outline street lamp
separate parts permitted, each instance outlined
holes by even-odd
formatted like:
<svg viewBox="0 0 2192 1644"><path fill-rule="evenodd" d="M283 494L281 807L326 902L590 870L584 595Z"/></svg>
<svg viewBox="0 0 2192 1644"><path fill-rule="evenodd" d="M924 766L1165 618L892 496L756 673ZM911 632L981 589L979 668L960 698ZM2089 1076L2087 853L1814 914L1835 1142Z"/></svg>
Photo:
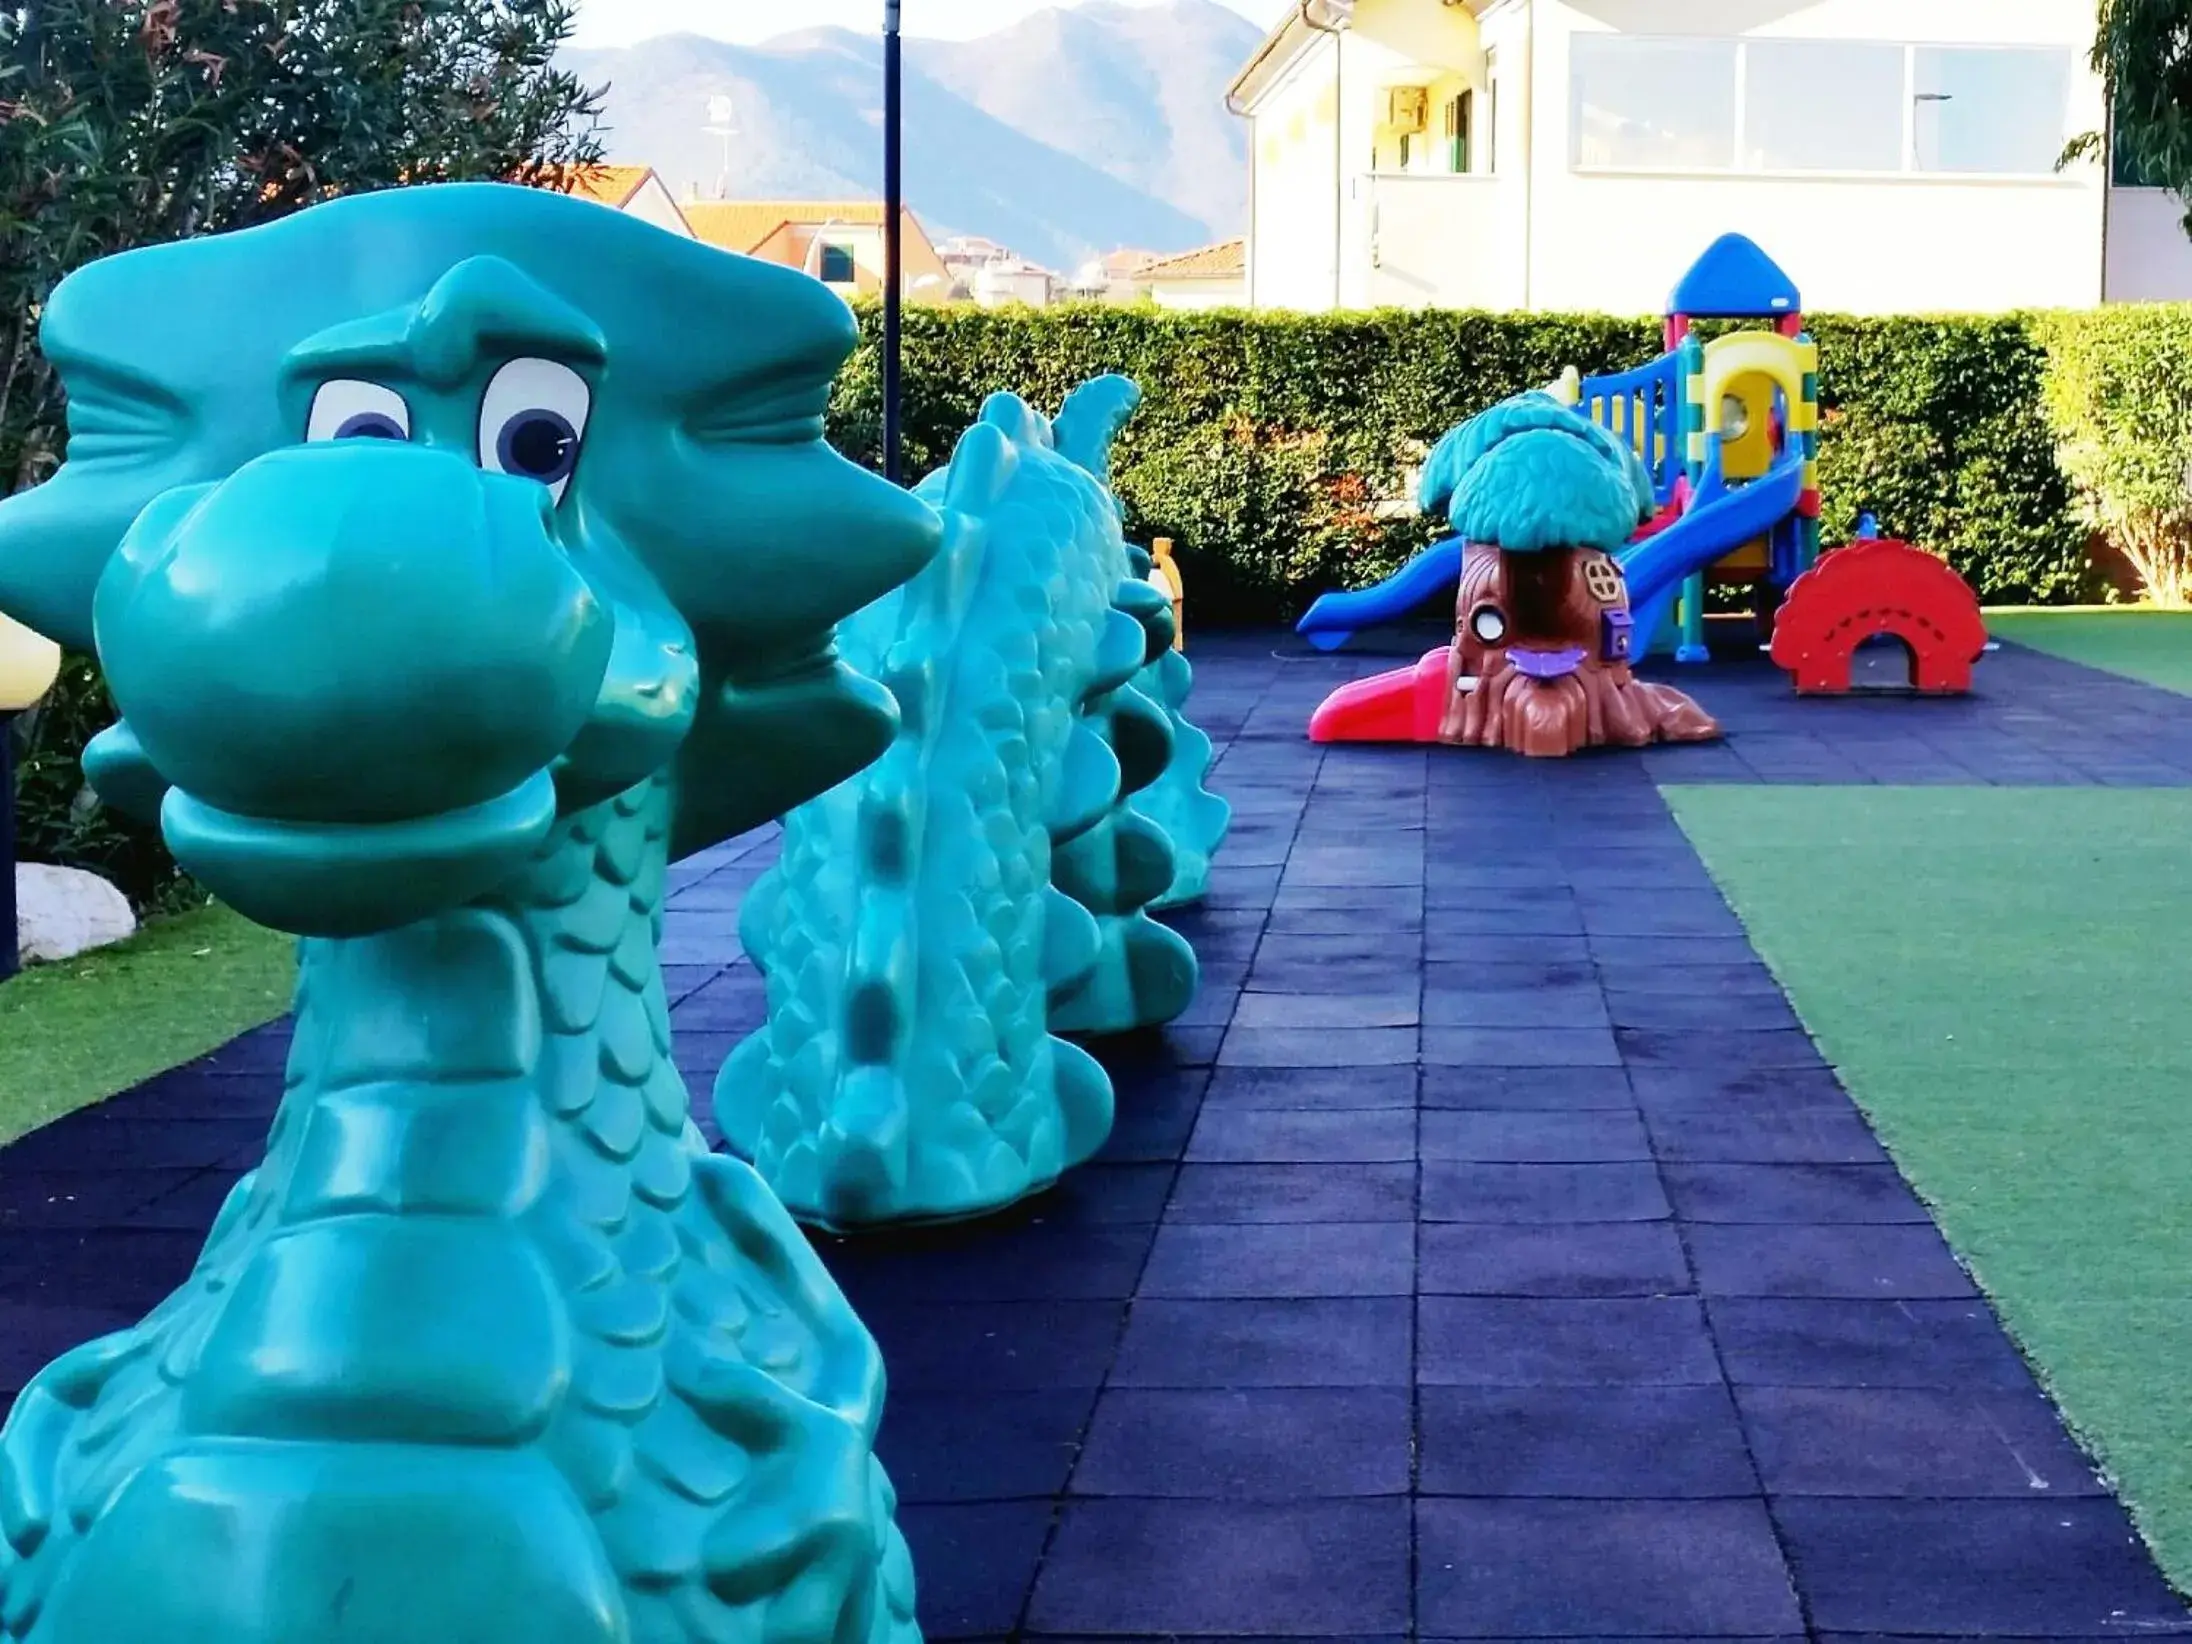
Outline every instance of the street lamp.
<svg viewBox="0 0 2192 1644"><path fill-rule="evenodd" d="M14 716L34 705L50 689L58 675L61 653L57 645L0 614L0 981L14 975L19 967L15 879L14 780L11 727Z"/></svg>
<svg viewBox="0 0 2192 1644"><path fill-rule="evenodd" d="M702 129L719 139L722 147L722 162L717 183L717 199L727 198L732 151L731 142L738 132L734 122L734 102L728 95L719 94L709 97L707 104L708 123Z"/></svg>
<svg viewBox="0 0 2192 1644"><path fill-rule="evenodd" d="M883 419L885 477L893 483L902 483L901 376L902 340L902 77L900 27L901 0L884 0L885 133L884 174L885 220Z"/></svg>

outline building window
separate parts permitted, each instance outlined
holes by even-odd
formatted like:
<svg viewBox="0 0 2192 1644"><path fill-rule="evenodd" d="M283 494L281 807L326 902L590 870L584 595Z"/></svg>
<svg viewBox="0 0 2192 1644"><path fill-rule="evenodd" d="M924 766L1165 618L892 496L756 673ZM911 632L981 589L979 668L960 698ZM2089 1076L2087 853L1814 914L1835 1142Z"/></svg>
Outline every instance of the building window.
<svg viewBox="0 0 2192 1644"><path fill-rule="evenodd" d="M1736 152L1738 45L1733 41L1674 39L1588 34L1575 36L1572 46L1571 144L1573 163L1579 167L1642 170L1728 170Z"/></svg>
<svg viewBox="0 0 2192 1644"><path fill-rule="evenodd" d="M1571 78L1571 164L1582 169L1664 171L2044 176L2052 174L2066 141L2075 56L2070 48L1916 46L1873 42L1696 39L1593 34L1574 39Z"/></svg>
<svg viewBox="0 0 2192 1644"><path fill-rule="evenodd" d="M856 265L852 250L844 245L826 243L822 248L819 260L819 277L825 284L851 284L856 282Z"/></svg>
<svg viewBox="0 0 2192 1644"><path fill-rule="evenodd" d="M1745 47L1743 166L1751 170L1871 172L1903 170L1906 61L1904 48L1895 45L1817 41L1756 41Z"/></svg>
<svg viewBox="0 0 2192 1644"><path fill-rule="evenodd" d="M1474 112L1474 95L1472 91L1465 91L1447 104L1445 118L1449 149L1449 170L1457 175L1471 173L1471 142Z"/></svg>
<svg viewBox="0 0 2192 1644"><path fill-rule="evenodd" d="M1916 169L1927 172L2039 176L2053 171L2065 145L2072 62L2067 49L1917 47L1914 51L1914 145Z"/></svg>

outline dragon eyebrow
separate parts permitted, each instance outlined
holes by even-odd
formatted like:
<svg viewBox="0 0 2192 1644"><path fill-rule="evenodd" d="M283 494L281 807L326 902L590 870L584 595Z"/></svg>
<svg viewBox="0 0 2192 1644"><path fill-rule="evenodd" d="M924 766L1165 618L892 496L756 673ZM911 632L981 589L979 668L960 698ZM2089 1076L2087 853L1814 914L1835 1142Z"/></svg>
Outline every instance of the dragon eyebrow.
<svg viewBox="0 0 2192 1644"><path fill-rule="evenodd" d="M284 370L291 377L400 374L442 389L458 385L488 357L535 354L580 364L601 365L607 358L606 340L596 324L513 265L497 257L475 257L454 267L417 303L332 327L298 344L285 359Z"/></svg>

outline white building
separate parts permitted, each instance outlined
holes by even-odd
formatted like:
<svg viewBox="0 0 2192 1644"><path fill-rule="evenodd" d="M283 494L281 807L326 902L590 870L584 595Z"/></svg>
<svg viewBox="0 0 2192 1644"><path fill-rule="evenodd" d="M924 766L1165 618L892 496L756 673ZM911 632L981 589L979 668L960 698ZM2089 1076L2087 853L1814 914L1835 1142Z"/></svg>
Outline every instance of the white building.
<svg viewBox="0 0 2192 1644"><path fill-rule="evenodd" d="M1230 104L1252 122L1252 217L1246 289L1253 306L1311 309L1397 305L1652 313L1700 250L1727 230L1749 234L1789 270L1816 311L1986 311L2192 295L2192 244L2175 225L2183 209L2159 191L2113 187L2098 160L2055 169L2067 140L2103 124L2105 92L2089 65L2096 0L1302 0L1235 81Z"/></svg>
<svg viewBox="0 0 2192 1644"><path fill-rule="evenodd" d="M1203 311L1247 305L1246 241L1235 239L1145 264L1133 276L1136 289L1161 308L1184 311Z"/></svg>

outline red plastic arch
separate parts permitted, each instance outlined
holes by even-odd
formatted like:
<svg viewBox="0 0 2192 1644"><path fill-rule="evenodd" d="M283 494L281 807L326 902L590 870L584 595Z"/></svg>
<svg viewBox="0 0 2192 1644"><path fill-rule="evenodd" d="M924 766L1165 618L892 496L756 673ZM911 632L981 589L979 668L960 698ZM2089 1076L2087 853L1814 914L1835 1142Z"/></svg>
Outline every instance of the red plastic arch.
<svg viewBox="0 0 2192 1644"><path fill-rule="evenodd" d="M1865 540L1828 552L1793 584L1776 618L1771 654L1776 664L1792 674L1800 694L1847 694L1852 688L1853 654L1867 638L1884 635L1902 641L1911 656L1911 686L1926 694L1962 694L1970 689L1973 669L1988 643L1979 601L1967 583L1941 559L1900 541Z"/></svg>

